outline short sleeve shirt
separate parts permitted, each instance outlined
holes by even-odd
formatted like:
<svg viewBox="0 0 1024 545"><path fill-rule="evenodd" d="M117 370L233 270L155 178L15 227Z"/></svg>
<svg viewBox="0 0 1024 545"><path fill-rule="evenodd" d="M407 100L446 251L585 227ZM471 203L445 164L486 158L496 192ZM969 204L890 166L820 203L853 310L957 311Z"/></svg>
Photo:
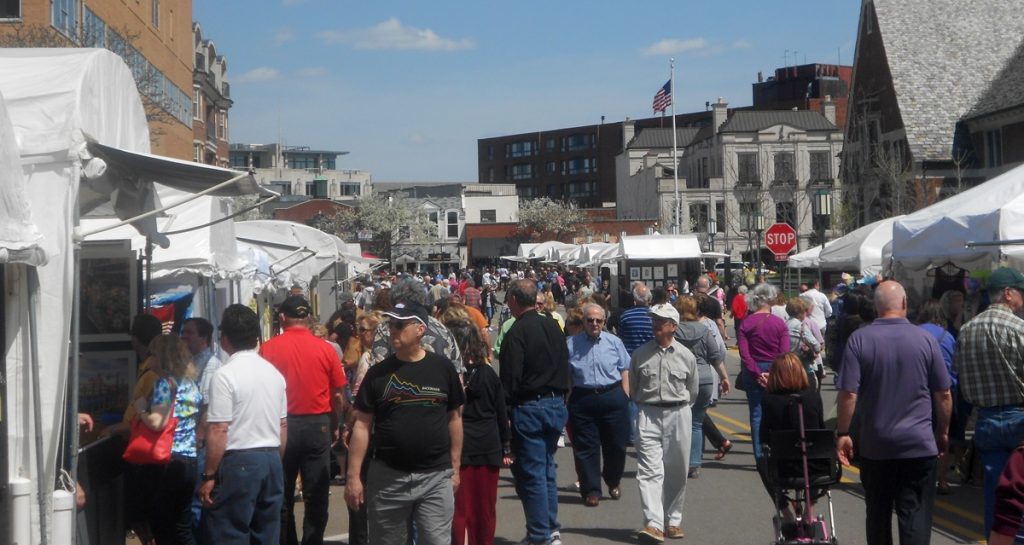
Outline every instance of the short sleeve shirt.
<svg viewBox="0 0 1024 545"><path fill-rule="evenodd" d="M426 352L424 358L416 362L406 362L393 354L368 370L356 396L355 404L356 410L374 415L372 443L374 447L374 457L396 470L405 471L434 471L451 467L450 450L450 438L448 430L449 413L464 405L465 399L459 377L450 361L437 354Z"/></svg>
<svg viewBox="0 0 1024 545"><path fill-rule="evenodd" d="M280 446L280 421L287 417L287 402L284 378L276 368L251 349L233 353L212 379L207 420L212 423L225 422L229 423L227 450L275 447Z"/></svg>
<svg viewBox="0 0 1024 545"><path fill-rule="evenodd" d="M325 414L331 412L331 393L333 389L339 389L345 387L346 379L338 353L330 343L313 335L310 330L304 327L289 327L282 334L265 342L260 351L260 355L273 364L284 377L286 381L288 397L288 413L292 415L308 415Z"/></svg>
<svg viewBox="0 0 1024 545"><path fill-rule="evenodd" d="M196 442L196 429L199 410L202 403L202 397L198 387L194 381L187 379L178 382L174 403L174 417L178 420L174 433L171 453L189 457L197 457ZM172 384L167 378L161 377L155 382L151 406L171 404Z"/></svg>

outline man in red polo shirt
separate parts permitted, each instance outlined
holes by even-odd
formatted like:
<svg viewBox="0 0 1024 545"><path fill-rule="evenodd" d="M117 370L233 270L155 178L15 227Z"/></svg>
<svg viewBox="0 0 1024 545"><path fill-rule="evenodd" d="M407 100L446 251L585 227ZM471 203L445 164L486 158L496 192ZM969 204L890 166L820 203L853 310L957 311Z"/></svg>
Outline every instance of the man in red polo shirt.
<svg viewBox="0 0 1024 545"><path fill-rule="evenodd" d="M336 441L343 404L342 390L346 383L341 361L333 347L322 339L315 337L308 328L310 305L302 296L291 295L278 308L284 332L262 344L260 354L274 365L286 380L289 437L283 457L285 500L285 508L282 514L281 545L298 545L294 516L295 483L297 475L301 474L305 507L301 545L322 545L328 517L330 475L329 454L332 443Z"/></svg>

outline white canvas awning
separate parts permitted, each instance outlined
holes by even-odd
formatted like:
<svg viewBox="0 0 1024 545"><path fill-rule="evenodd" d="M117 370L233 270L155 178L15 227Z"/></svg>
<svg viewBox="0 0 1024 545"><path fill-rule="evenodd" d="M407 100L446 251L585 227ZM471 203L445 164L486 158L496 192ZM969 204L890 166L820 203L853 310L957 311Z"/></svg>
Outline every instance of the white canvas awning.
<svg viewBox="0 0 1024 545"><path fill-rule="evenodd" d="M34 266L46 264L47 256L40 244L42 237L32 218L14 130L4 104L3 95L0 93L0 263L22 263Z"/></svg>
<svg viewBox="0 0 1024 545"><path fill-rule="evenodd" d="M338 246L333 236L311 227L290 221L266 220L256 220L235 223L236 238L240 241L259 248L268 254L272 261L269 267L272 276L281 284L297 283L306 285L340 260Z"/></svg>
<svg viewBox="0 0 1024 545"><path fill-rule="evenodd" d="M1001 254L1007 256L1016 267L1024 267L1024 244L999 244L966 248L968 242L997 242L1024 238L1024 165L1013 169L973 188L901 218L893 225L892 259L907 269L921 270L951 262L967 268L996 262Z"/></svg>
<svg viewBox="0 0 1024 545"><path fill-rule="evenodd" d="M898 216L874 222L836 239L830 242L819 255L819 266L825 269L834 270L855 271L865 276L872 276L882 271L882 252L886 244L893 240L893 224L904 216Z"/></svg>
<svg viewBox="0 0 1024 545"><path fill-rule="evenodd" d="M619 243L622 257L631 260L700 259L703 253L696 235L691 233L679 235L647 235L627 236L622 238Z"/></svg>

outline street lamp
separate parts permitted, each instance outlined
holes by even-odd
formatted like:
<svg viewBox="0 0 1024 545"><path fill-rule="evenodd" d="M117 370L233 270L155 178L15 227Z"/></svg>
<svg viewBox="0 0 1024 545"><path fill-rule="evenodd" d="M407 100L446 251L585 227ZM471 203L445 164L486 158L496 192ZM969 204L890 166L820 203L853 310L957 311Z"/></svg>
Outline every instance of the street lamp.
<svg viewBox="0 0 1024 545"><path fill-rule="evenodd" d="M757 234L756 243L757 254L756 267L757 274L760 274L761 266L761 237L764 230L764 217L760 212L751 218L752 223Z"/></svg>
<svg viewBox="0 0 1024 545"><path fill-rule="evenodd" d="M714 250L714 238L717 233L717 223L715 219L711 218L708 222L708 230L709 250L713 252Z"/></svg>
<svg viewBox="0 0 1024 545"><path fill-rule="evenodd" d="M826 186L815 189L812 201L812 212L814 216L818 232L818 241L824 250L825 236L827 220L833 213L833 197L831 187ZM822 281L822 271L819 266L818 275L819 285Z"/></svg>

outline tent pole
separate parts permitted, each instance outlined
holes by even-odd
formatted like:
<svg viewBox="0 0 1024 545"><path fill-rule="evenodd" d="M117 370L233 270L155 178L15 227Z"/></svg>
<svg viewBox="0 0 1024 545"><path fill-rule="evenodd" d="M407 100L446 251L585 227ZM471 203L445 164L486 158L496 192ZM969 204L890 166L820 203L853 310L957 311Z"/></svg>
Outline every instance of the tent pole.
<svg viewBox="0 0 1024 545"><path fill-rule="evenodd" d="M39 284L38 273L35 267L27 267L27 275L29 294L29 328L32 372L30 373L33 382L32 389L35 430L35 443L37 472L36 477L39 508L41 545L48 545L49 541L48 531L49 521L49 515L47 511L47 497L53 492L47 493L46 486L43 446L40 376L41 372L39 362L38 345L38 320L36 306L39 300Z"/></svg>

